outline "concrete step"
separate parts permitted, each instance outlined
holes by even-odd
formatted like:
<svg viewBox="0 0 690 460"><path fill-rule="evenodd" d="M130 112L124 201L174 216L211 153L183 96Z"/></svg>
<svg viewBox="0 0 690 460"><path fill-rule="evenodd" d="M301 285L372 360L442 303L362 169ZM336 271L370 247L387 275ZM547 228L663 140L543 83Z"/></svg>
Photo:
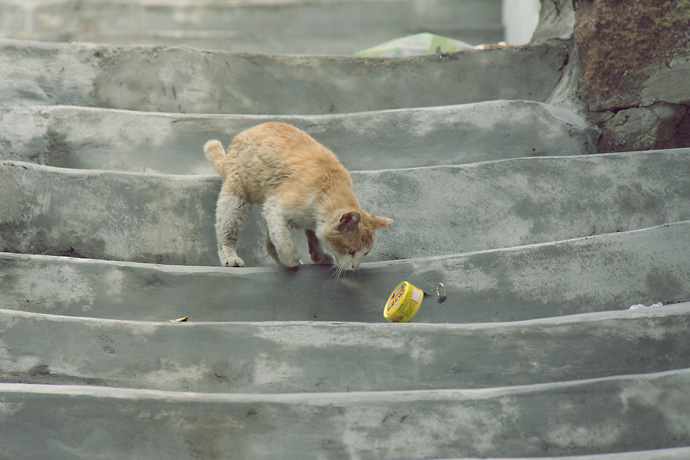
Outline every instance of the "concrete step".
<svg viewBox="0 0 690 460"><path fill-rule="evenodd" d="M385 41L414 32L427 31L453 36L474 44L503 41L500 0L400 0L381 2L357 0L339 1L329 0L316 2L307 0L273 1L192 1L158 0L154 2L105 0L71 0L58 2L46 0L19 1L1 0L0 17L5 17L0 32L1 37L58 41L83 41L117 43L178 44L231 51L283 54L349 54Z"/></svg>
<svg viewBox="0 0 690 460"><path fill-rule="evenodd" d="M516 246L637 229L690 219L690 176L686 173L690 149L603 155L529 158L453 166L358 172L351 174L364 209L393 219L398 223L379 232L369 261L417 258ZM221 180L213 176L170 176L64 169L7 161L0 163L0 176L5 184L0 190L0 201L12 204L0 215L3 232L0 238L0 250L7 252L60 255L126 261L217 266L214 207ZM239 253L249 265L273 265L265 250L262 223L256 208L239 242ZM298 251L307 262L306 237L299 237Z"/></svg>
<svg viewBox="0 0 690 460"><path fill-rule="evenodd" d="M393 59L304 56L275 56L201 51L189 48L140 46L124 47L100 45L45 43L0 39L0 105L4 107L34 105L70 105L158 112L293 115L338 113L405 108L453 105L493 100L526 100L546 102L560 80L569 57L568 44L558 43L481 51L467 51L448 55Z"/></svg>
<svg viewBox="0 0 690 460"><path fill-rule="evenodd" d="M146 321L161 321L187 316L193 321L337 321L385 323L382 312L386 300L397 284L406 280L432 294L437 283L445 283L448 300L440 305L433 297L425 299L413 321L417 323L473 323L523 320L611 310L624 310L634 304L673 303L690 299L690 221L645 229L528 246L427 258L363 264L358 272L335 279L332 271L319 266L305 265L297 271L288 271L277 267L236 269L204 267L168 266L20 254L0 253L0 306L5 309L70 316Z"/></svg>
<svg viewBox="0 0 690 460"><path fill-rule="evenodd" d="M0 310L0 345L5 351L0 362L0 382L45 384L80 384L161 390L230 393L338 392L483 388L556 382L687 369L690 365L690 302L628 311L596 313L518 322L469 325L385 324L295 322L241 323L184 323L99 320Z"/></svg>
<svg viewBox="0 0 690 460"><path fill-rule="evenodd" d="M677 448L661 449L647 450L635 452L621 452L606 454L578 455L562 457L538 457L542 460L633 460L681 460L686 458L690 453L690 447L679 447ZM484 460L500 460L497 458L491 459L487 458ZM460 459L445 459L448 460L462 460ZM513 457L511 460L520 460ZM527 460L525 457L521 460Z"/></svg>
<svg viewBox="0 0 690 460"><path fill-rule="evenodd" d="M538 457L542 460L630 460L678 460L685 459L690 453L690 447L678 447L680 448L659 449L634 452L620 452L608 454L579 455L563 457ZM499 460L497 458L484 460ZM520 459L511 459L518 460Z"/></svg>
<svg viewBox="0 0 690 460"><path fill-rule="evenodd" d="M475 104L326 115L200 115L139 112L94 108L55 106L33 106L0 110L0 142L2 159L25 161L61 167L87 169L108 169L144 173L215 174L200 151L207 140L217 138L227 146L239 131L267 121L283 121L304 130L337 153L342 162L351 170L385 169L454 164L533 156L593 153L595 135L584 119L569 109L531 101L489 101Z"/></svg>
<svg viewBox="0 0 690 460"><path fill-rule="evenodd" d="M552 105L572 100L577 60L567 39L533 46L400 59L234 54L178 47L40 43L0 39L0 231L0 321L0 433L3 458L247 458L334 459L540 457L598 460L687 458L690 454L689 336L690 309L690 149L586 157L597 135L570 109ZM229 141L239 129L270 119L294 122L340 154L352 173L363 206L397 221L383 232L362 270L337 277L331 269L308 264L291 271L276 267L264 253L261 223L253 215L239 249L250 268L218 268L213 225L219 178L210 174L200 149L208 137ZM499 3L474 0L251 0L125 0L0 0L0 29L84 39L162 40L196 44L219 40L245 49L317 50L351 53L347 48L420 23L464 27L450 9ZM431 293L438 282L445 283L448 299L443 304L428 296L411 325L384 322L383 303L397 284L405 279ZM358 6L372 9L361 26L354 38L348 19ZM335 26L318 13L334 8ZM628 310L632 304L663 306ZM186 315L189 323L168 322Z"/></svg>
<svg viewBox="0 0 690 460"><path fill-rule="evenodd" d="M6 434L3 451L12 458L93 458L100 454L113 458L148 458L153 455L169 458L220 457L264 459L332 459L485 457L510 455L517 457L580 455L685 447L690 443L690 398L687 389L690 384L690 370L599 379L474 390L433 390L336 393L238 394L189 393L74 386L0 384L0 400L3 404L0 431Z"/></svg>

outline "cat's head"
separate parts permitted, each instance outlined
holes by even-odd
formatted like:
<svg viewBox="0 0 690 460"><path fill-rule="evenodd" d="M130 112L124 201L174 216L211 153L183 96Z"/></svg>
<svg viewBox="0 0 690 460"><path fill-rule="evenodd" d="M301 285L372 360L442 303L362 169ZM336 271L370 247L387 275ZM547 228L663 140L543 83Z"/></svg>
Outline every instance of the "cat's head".
<svg viewBox="0 0 690 460"><path fill-rule="evenodd" d="M390 219L357 211L346 211L346 212L334 214L321 234L320 239L326 250L335 257L336 263L342 270L354 270L359 267L362 257L368 254L372 248L375 235L375 230L389 226L394 222Z"/></svg>

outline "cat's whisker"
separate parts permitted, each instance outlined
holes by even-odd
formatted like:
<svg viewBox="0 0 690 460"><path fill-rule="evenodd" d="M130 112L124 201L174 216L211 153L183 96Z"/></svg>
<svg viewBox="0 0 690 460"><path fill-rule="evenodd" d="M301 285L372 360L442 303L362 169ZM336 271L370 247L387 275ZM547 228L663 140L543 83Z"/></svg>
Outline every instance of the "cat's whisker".
<svg viewBox="0 0 690 460"><path fill-rule="evenodd" d="M329 280L335 279L333 278L336 277L337 273L337 269L338 267L334 265L331 265L328 270L330 273L332 270L332 273L329 278Z"/></svg>
<svg viewBox="0 0 690 460"><path fill-rule="evenodd" d="M330 270L334 270L334 272L330 279L335 279L336 284L337 284L344 271L342 268L336 265L332 265Z"/></svg>

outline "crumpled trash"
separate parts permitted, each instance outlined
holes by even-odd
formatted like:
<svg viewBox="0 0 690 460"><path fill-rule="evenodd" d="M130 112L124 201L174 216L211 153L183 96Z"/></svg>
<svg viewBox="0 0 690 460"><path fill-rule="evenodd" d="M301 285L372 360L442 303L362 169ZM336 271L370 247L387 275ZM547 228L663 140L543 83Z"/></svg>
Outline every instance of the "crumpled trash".
<svg viewBox="0 0 690 460"><path fill-rule="evenodd" d="M646 306L642 304L636 304L632 305L627 309L630 310L646 309L651 308L657 308L663 306L662 302L659 302Z"/></svg>
<svg viewBox="0 0 690 460"><path fill-rule="evenodd" d="M364 57L397 57L448 53L470 49L474 49L474 46L459 40L430 33L419 33L389 41L373 47L355 53L355 56Z"/></svg>

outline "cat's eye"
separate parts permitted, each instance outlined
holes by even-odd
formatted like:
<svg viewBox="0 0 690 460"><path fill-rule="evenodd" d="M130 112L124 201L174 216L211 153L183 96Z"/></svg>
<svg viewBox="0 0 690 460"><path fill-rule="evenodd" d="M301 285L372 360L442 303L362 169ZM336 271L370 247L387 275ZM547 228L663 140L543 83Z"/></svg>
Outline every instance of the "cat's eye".
<svg viewBox="0 0 690 460"><path fill-rule="evenodd" d="M348 253L350 256L354 256L356 253L356 251L355 251L351 249L351 250L348 251Z"/></svg>

